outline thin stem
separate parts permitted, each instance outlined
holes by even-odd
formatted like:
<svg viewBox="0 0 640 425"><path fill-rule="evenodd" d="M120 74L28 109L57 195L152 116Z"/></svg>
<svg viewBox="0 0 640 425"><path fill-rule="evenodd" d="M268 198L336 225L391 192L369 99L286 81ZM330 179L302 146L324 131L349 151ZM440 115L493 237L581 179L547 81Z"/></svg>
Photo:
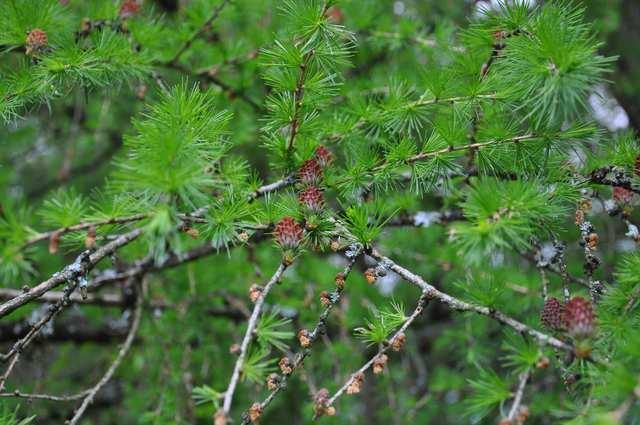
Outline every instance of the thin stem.
<svg viewBox="0 0 640 425"><path fill-rule="evenodd" d="M274 192L282 188L292 185L295 181L295 175L289 175L281 179L266 185L261 186L249 195L249 200L250 202L269 193Z"/></svg>
<svg viewBox="0 0 640 425"><path fill-rule="evenodd" d="M95 396L100 390L112 377L115 372L130 349L134 340L140 325L142 308L142 297L140 289L137 297L133 319L128 335L120 349L116 358L103 376L87 393L81 405L76 411L69 423L69 425L76 425L88 407L93 401Z"/></svg>
<svg viewBox="0 0 640 425"><path fill-rule="evenodd" d="M90 390L86 390L79 393L68 395L59 396L46 394L24 393L17 391L12 392L8 392L0 393L0 397L9 398L7 397L20 398L25 398L31 400L42 400L63 402L74 401L84 398L88 394Z"/></svg>
<svg viewBox="0 0 640 425"><path fill-rule="evenodd" d="M512 422L515 418L521 405L525 387L531 373L531 369L529 368L519 376L519 383L515 394L513 403L508 414L507 419Z"/></svg>
<svg viewBox="0 0 640 425"><path fill-rule="evenodd" d="M146 213L142 213L129 216L117 217L107 219L99 221L86 221L73 225L60 228L39 234L28 240L24 243L23 248L27 247L42 241L47 240L54 236L60 236L65 234L89 229L92 227L117 224L123 224L142 220L150 216Z"/></svg>
<svg viewBox="0 0 640 425"><path fill-rule="evenodd" d="M290 134L287 143L287 151L289 152L293 150L295 139L299 129L300 123L300 114L302 107L304 92L304 86L310 59L313 55L315 51L311 50L303 57L303 60L299 67L300 69L300 74L296 86L293 99L294 103L294 107L293 116L290 125Z"/></svg>
<svg viewBox="0 0 640 425"><path fill-rule="evenodd" d="M198 31L194 32L186 42L182 46L176 53L169 63L176 63L180 58L185 51L189 49L195 40L204 34L204 33L213 22L217 19L224 8L231 0L223 0L219 5L215 7L212 13L209 17L199 29Z"/></svg>
<svg viewBox="0 0 640 425"><path fill-rule="evenodd" d="M237 384L239 380L240 374L249 346L254 334L255 329L258 323L264 303L266 297L274 285L281 279L283 274L287 267L285 263L281 262L278 268L264 288L256 301L255 305L250 318L248 324L240 349L240 353L236 361L229 384L225 393L223 404L223 412L228 416Z"/></svg>
<svg viewBox="0 0 640 425"><path fill-rule="evenodd" d="M26 335L18 340L7 353L0 356L0 360L4 362L10 359L10 361L4 373L0 378L0 392L3 391L6 381L12 372L20 358L22 352L34 339L38 335L45 325L49 322L65 308L68 303L68 299L78 285L78 281L74 281L65 289L63 298L62 298L52 306L48 310L32 327Z"/></svg>
<svg viewBox="0 0 640 425"><path fill-rule="evenodd" d="M473 143L459 146L452 146L434 151L419 153L407 159L408 164L431 157L433 157L451 152L461 151L471 149L479 149L500 144L515 143L534 140L540 137L533 134L526 134L523 135L505 139L498 139L482 142Z"/></svg>

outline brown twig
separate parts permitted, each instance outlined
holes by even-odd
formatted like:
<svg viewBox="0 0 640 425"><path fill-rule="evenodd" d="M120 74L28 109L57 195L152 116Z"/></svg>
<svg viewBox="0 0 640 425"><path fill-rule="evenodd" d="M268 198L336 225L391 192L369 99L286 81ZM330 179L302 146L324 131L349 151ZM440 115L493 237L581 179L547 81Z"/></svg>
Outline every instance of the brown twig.
<svg viewBox="0 0 640 425"><path fill-rule="evenodd" d="M512 405L506 419L513 421L518 413L522 400L524 394L524 390L528 380L531 374L531 369L529 368L524 372L519 375L519 381Z"/></svg>
<svg viewBox="0 0 640 425"><path fill-rule="evenodd" d="M56 229L48 232L40 233L26 241L23 245L23 248L33 245L39 242L51 239L54 236L61 236L65 234L89 229L95 227L118 224L124 224L142 220L150 216L148 215L150 214L143 213L139 214L135 214L130 216L117 217L96 221L86 221L77 224Z"/></svg>
<svg viewBox="0 0 640 425"><path fill-rule="evenodd" d="M111 378L130 349L137 333L141 319L142 307L142 297L140 292L137 297L133 318L130 330L116 358L101 379L90 389L89 389L80 406L75 412L73 416L69 421L69 425L76 425L88 407L93 401L95 396L100 390Z"/></svg>
<svg viewBox="0 0 640 425"><path fill-rule="evenodd" d="M16 309L32 300L41 296L48 291L60 285L65 282L75 281L84 276L103 259L134 240L142 234L142 229L135 229L122 235L91 253L87 251L78 256L75 262L54 274L48 279L18 296L0 305L0 317L4 317Z"/></svg>
<svg viewBox="0 0 640 425"><path fill-rule="evenodd" d="M0 393L4 388L6 381L15 367L23 350L30 344L43 328L49 322L65 308L68 303L68 298L78 285L78 281L73 280L65 290L63 298L50 307L46 313L36 322L25 336L16 341L10 350L5 354L0 355L1 362L10 361L4 373L0 378Z"/></svg>
<svg viewBox="0 0 640 425"><path fill-rule="evenodd" d="M212 13L209 17L199 29L191 35L188 39L175 54L169 62L171 64L175 64L180 58L184 52L190 48L194 41L205 33L210 26L219 16L222 11L231 0L223 0L220 4L213 9Z"/></svg>

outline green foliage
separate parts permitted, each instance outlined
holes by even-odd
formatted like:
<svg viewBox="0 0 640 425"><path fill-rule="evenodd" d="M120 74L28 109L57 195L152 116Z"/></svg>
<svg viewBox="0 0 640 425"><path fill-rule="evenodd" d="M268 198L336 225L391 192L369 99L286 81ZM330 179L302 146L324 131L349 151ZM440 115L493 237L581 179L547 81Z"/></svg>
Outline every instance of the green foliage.
<svg viewBox="0 0 640 425"><path fill-rule="evenodd" d="M523 7L518 7L517 20L512 19L513 13L507 13L510 23L516 22L520 24L506 34L506 47L498 67L508 97L516 102L523 111L525 118L530 119L537 127L547 125L551 120L560 123L573 118L585 108L585 96L594 82L600 81L612 58L605 58L596 53L600 45L592 35L589 26L584 23L584 8L561 3L555 4L551 3L543 6L534 14L530 14L529 19L524 18Z"/></svg>
<svg viewBox="0 0 640 425"><path fill-rule="evenodd" d="M216 187L214 173L217 163L230 147L229 142L223 138L225 127L231 116L226 112L210 113L214 106L214 99L210 94L201 92L195 87L190 88L184 83L173 88L171 92L163 95L160 101L152 106L142 119L134 122L137 134L124 140L130 152L119 164L119 171L115 174L118 186L136 194L151 203L166 202L176 199L185 205L193 208L207 198L206 192Z"/></svg>
<svg viewBox="0 0 640 425"><path fill-rule="evenodd" d="M372 211L373 208L368 204L354 205L348 207L345 212L345 219L349 232L361 243L366 246L370 246L376 237L378 237L384 226L393 216L391 213L386 219L378 212Z"/></svg>
<svg viewBox="0 0 640 425"><path fill-rule="evenodd" d="M16 205L3 203L0 212L0 278L4 280L15 280L20 276L33 271L33 267L28 258L22 250L22 246L26 241L31 232L25 224L28 220L29 215L26 208Z"/></svg>
<svg viewBox="0 0 640 425"><path fill-rule="evenodd" d="M531 341L524 338L520 335L509 333L503 344L506 352L503 358L504 364L507 367L513 369L514 372L519 374L531 369L534 364L539 360L542 354L539 346Z"/></svg>
<svg viewBox="0 0 640 425"><path fill-rule="evenodd" d="M484 369L479 369L479 374L477 378L468 380L469 384L474 391L466 401L467 413L471 415L483 417L487 415L500 404L509 398L511 394L508 383L492 370Z"/></svg>
<svg viewBox="0 0 640 425"><path fill-rule="evenodd" d="M3 406L2 414L0 412L0 425L27 425L32 423L36 416L33 416L22 419L18 418L18 410L17 406L14 410L8 410L7 406Z"/></svg>
<svg viewBox="0 0 640 425"><path fill-rule="evenodd" d="M32 289L66 267L86 248L97 258L104 246L139 228L143 234L101 259L87 272L89 299L70 303L24 348L16 369L4 385L4 392L74 394L94 384L128 328L134 294L143 294L143 318L132 347L83 420L88 423L210 424L238 360L234 347L244 339L245 319L254 307L246 293L282 264L283 254L273 241L274 225L284 217L292 217L303 231L301 247L265 300L244 359L229 418L235 424L251 405L270 397L266 379L282 357L307 356L262 414L263 423L312 423L316 391L325 388L332 394L407 321L404 305L415 305L419 292L383 263L371 264L374 251L387 256L442 292L407 329L403 350L388 350L384 374L366 374L361 396L336 398L336 415L318 418L326 424L392 423L495 424L510 410L521 373L532 372L521 398L531 413L527 423L628 425L640 416L637 390L640 373L640 257L633 238L638 221L638 137L632 130L612 132L591 121L592 95L612 93L637 126L635 56L627 53L618 64L608 43L630 33L628 1L450 2L431 0L237 0L143 1L139 10L121 15L123 1L0 0L0 267L2 307L25 287ZM565 332L546 329L539 322L545 294L562 300L565 285L573 297L595 298L595 332L588 340L589 358L552 351L549 341L568 349L574 342ZM3 332L24 335L48 307L32 302L1 318ZM36 398L26 408L42 422L61 421L71 410ZM300 165L317 156L317 149L332 157L310 181L301 178ZM5 396L0 424L23 425L36 419L20 419L14 408L20 400ZM27 54L27 33L36 28L46 31L47 45ZM313 185L321 196L318 209L307 208L298 196ZM293 335L319 325L312 347L300 347ZM459 304L443 302L450 295L478 307L478 311L458 312ZM376 284L366 284L361 273L371 266L376 272ZM555 239L567 244L562 253L551 248ZM563 340L537 339L535 330ZM515 320L531 330L515 333ZM362 247L362 257L352 258L354 246ZM598 169L612 170L599 182ZM624 82L609 87L605 77ZM631 51L636 39L622 40Z"/></svg>
<svg viewBox="0 0 640 425"><path fill-rule="evenodd" d="M45 201L42 208L39 213L44 223L51 227L66 227L77 223L81 221L87 212L87 201L81 195L77 194L75 190L63 190L61 189L50 198Z"/></svg>
<svg viewBox="0 0 640 425"><path fill-rule="evenodd" d="M247 197L243 194L239 194L233 191L228 191L206 212L208 222L205 232L206 236L216 248L228 248L236 242L241 242L238 235L243 231L250 230L251 225L256 223L258 214L255 204L249 204Z"/></svg>
<svg viewBox="0 0 640 425"><path fill-rule="evenodd" d="M223 395L210 387L206 385L198 387L195 387L192 392L192 397L196 405L212 403L216 410L219 408L219 402Z"/></svg>
<svg viewBox="0 0 640 425"><path fill-rule="evenodd" d="M505 291L504 282L498 282L494 276L480 276L479 278L472 280L458 282L456 286L461 289L469 300L479 305L483 305L494 308L500 307L504 299Z"/></svg>
<svg viewBox="0 0 640 425"><path fill-rule="evenodd" d="M379 310L375 309L371 311L371 319L367 321L366 327L359 327L354 330L355 336L370 345L380 344L387 340L393 330L402 325L407 318L404 312L404 308L400 303L392 302L390 307Z"/></svg>
<svg viewBox="0 0 640 425"><path fill-rule="evenodd" d="M553 187L546 186L536 181L504 181L489 178L479 181L469 188L462 206L468 222L456 225L452 238L472 262L480 262L494 251L511 248L522 250L527 248L532 237L552 237L560 219L568 212L567 198L575 197L569 187L560 185Z"/></svg>
<svg viewBox="0 0 640 425"><path fill-rule="evenodd" d="M268 374L276 370L274 365L279 361L275 358L269 358L270 352L268 348L264 347L260 347L249 352L242 367L242 379L257 384L263 384Z"/></svg>
<svg viewBox="0 0 640 425"><path fill-rule="evenodd" d="M291 323L291 319L280 316L280 312L274 310L273 312L263 315L255 330L258 342L264 347L272 346L281 351L286 351L289 347L285 341L289 340L293 337L294 333L283 329L289 327Z"/></svg>

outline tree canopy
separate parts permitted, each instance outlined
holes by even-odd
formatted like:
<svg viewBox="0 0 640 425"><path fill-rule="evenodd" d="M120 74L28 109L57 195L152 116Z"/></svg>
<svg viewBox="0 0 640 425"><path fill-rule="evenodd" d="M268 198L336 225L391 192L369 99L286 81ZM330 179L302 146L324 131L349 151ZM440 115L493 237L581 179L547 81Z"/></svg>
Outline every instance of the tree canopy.
<svg viewBox="0 0 640 425"><path fill-rule="evenodd" d="M624 29L624 2L515 1L257 0L3 0L0 11L0 425L53 424L248 424L253 423L583 425L635 424L640 416L640 220L637 209L640 186L640 144L636 135L633 68L614 36ZM621 21L620 28L608 24L612 16Z"/></svg>

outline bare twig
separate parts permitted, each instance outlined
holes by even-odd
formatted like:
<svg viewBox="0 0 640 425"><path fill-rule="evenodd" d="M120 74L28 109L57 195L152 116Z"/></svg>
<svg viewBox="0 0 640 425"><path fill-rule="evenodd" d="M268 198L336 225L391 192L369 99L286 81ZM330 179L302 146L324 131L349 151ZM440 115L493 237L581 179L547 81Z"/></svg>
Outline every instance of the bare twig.
<svg viewBox="0 0 640 425"><path fill-rule="evenodd" d="M229 384L225 393L223 404L223 411L225 415L229 414L234 394L248 349L250 343L253 337L255 329L259 320L263 305L266 297L274 285L281 279L283 274L288 266L282 261L279 266L269 281L264 287L257 300L248 323L247 329L240 347L240 353L236 361Z"/></svg>
<svg viewBox="0 0 640 425"><path fill-rule="evenodd" d="M98 263L104 258L134 240L142 234L142 229L135 229L120 236L116 239L101 247L91 254L87 250L79 256L73 264L67 266L59 272L55 273L48 279L44 281L20 295L0 305L0 317L3 317L32 300L41 296L48 291L56 287L65 282L74 281L85 275Z"/></svg>
<svg viewBox="0 0 640 425"><path fill-rule="evenodd" d="M170 63L176 63L180 58L184 52L190 48L194 41L205 33L213 22L217 19L222 11L231 0L223 0L220 4L213 9L212 13L209 17L199 29L191 35L187 41L180 48L169 62Z"/></svg>
<svg viewBox="0 0 640 425"><path fill-rule="evenodd" d="M0 356L0 360L5 361L10 360L10 361L4 373L0 378L0 392L4 390L5 383L15 367L23 350L28 346L44 327L48 323L58 314L62 311L67 304L68 298L78 285L77 281L73 280L65 290L63 298L53 305L48 310L32 327L26 335L17 341L7 353Z"/></svg>
<svg viewBox="0 0 640 425"><path fill-rule="evenodd" d="M98 294L88 293L84 299L79 293L72 293L68 298L67 302L77 304L81 304L104 307L127 307L129 304L129 300L118 294L110 293ZM245 317L244 310L241 306L230 303L230 307L218 307L220 308L211 307L206 309L205 314L212 316L227 317L234 320L239 320ZM60 291L49 291L33 301L39 303L55 303L61 300L64 296L64 292ZM174 309L178 306L164 299L154 299L147 302L149 307L155 309ZM21 294L21 290L5 288L0 288L0 300L7 300L12 299ZM18 324L13 324L14 327ZM245 316L248 317L249 313Z"/></svg>
<svg viewBox="0 0 640 425"><path fill-rule="evenodd" d="M88 406L92 403L95 396L100 390L112 377L115 372L130 349L137 333L141 319L142 307L142 296L140 292L137 297L133 318L130 330L116 358L101 379L90 389L88 391L81 405L70 420L68 425L76 425L86 410Z"/></svg>
<svg viewBox="0 0 640 425"><path fill-rule="evenodd" d="M17 390L17 391L0 393L0 397L9 398L9 397L18 398L23 398L31 400L42 400L64 402L75 401L83 398L89 393L89 389L76 394L59 396L46 394L27 393L23 393Z"/></svg>
<svg viewBox="0 0 640 425"><path fill-rule="evenodd" d="M518 413L520 406L521 405L525 387L531 373L531 369L527 369L527 370L519 375L519 382L514 398L513 403L508 414L507 418L509 421L513 421Z"/></svg>
<svg viewBox="0 0 640 425"><path fill-rule="evenodd" d="M285 187L292 185L295 181L294 175L288 175L288 176L269 184L260 187L250 194L250 201L251 201L264 195L278 190Z"/></svg>
<svg viewBox="0 0 640 425"><path fill-rule="evenodd" d="M527 134L505 139L497 139L457 146L452 146L434 151L419 153L407 159L407 163L411 163L428 158L456 151L473 150L479 149L502 144L515 143L536 140L540 137L533 134Z"/></svg>

